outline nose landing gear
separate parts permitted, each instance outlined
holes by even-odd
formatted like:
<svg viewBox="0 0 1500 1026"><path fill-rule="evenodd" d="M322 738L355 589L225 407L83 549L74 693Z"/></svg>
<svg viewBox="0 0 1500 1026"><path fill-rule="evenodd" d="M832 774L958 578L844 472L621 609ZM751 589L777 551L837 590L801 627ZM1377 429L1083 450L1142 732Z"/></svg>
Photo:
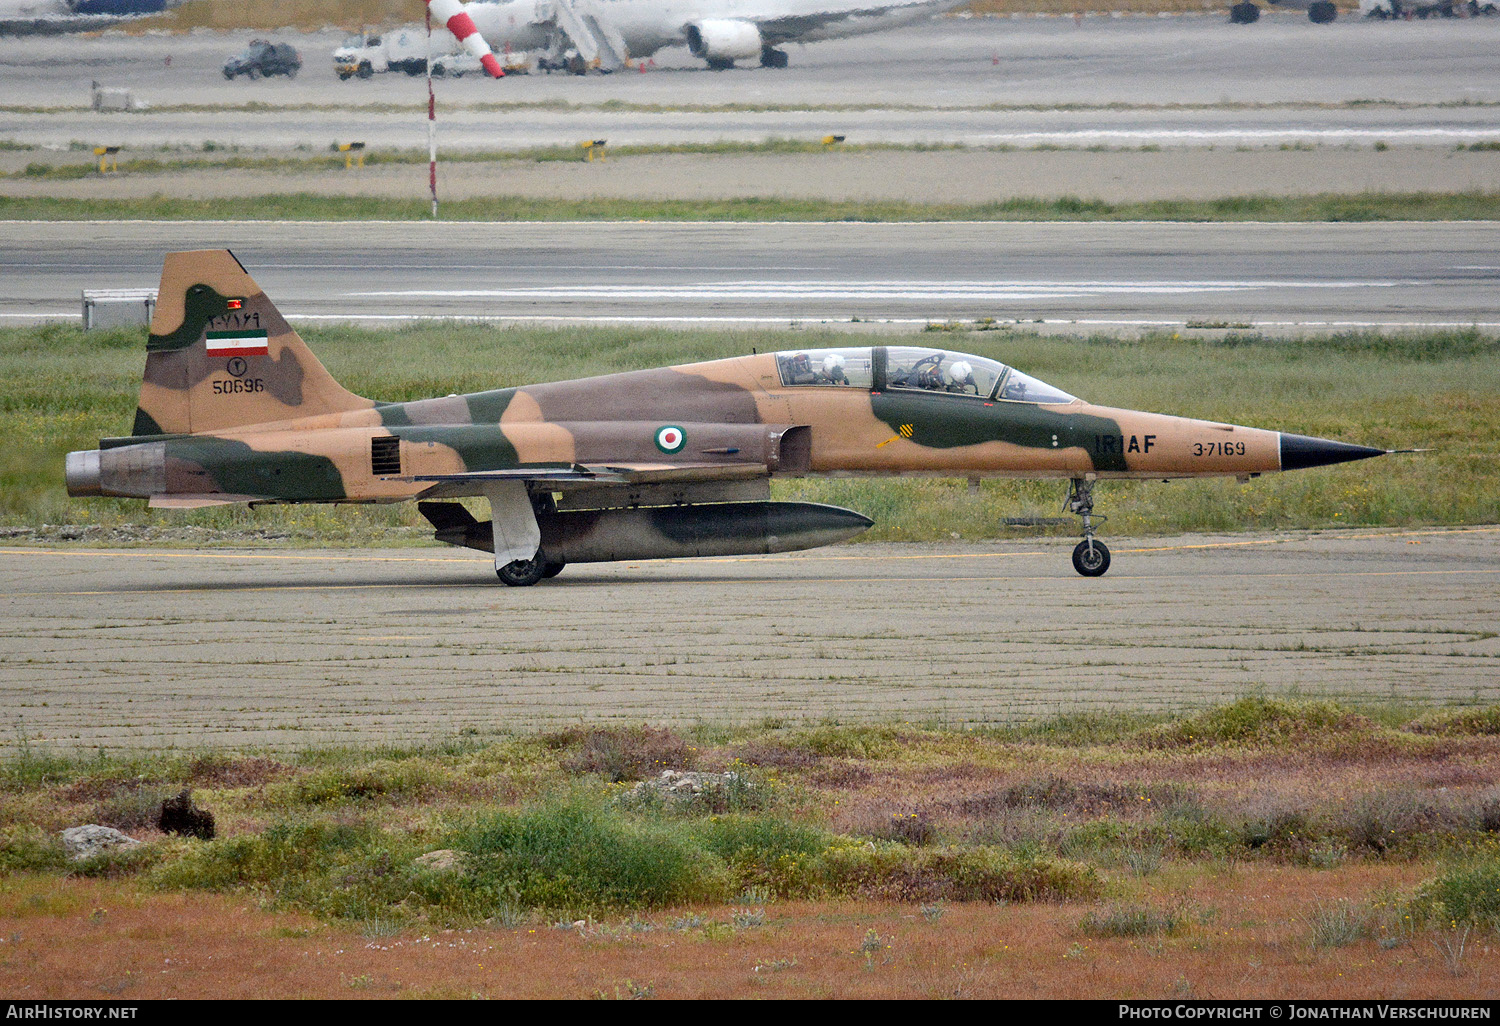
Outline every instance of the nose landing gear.
<svg viewBox="0 0 1500 1026"><path fill-rule="evenodd" d="M1071 482L1065 508L1069 512L1080 517L1082 522L1083 540L1074 549L1072 559L1075 570L1081 575L1088 577L1102 576L1110 567L1110 553L1104 542L1095 539L1092 489L1095 481L1075 477ZM1096 519L1103 521L1106 517L1099 515Z"/></svg>

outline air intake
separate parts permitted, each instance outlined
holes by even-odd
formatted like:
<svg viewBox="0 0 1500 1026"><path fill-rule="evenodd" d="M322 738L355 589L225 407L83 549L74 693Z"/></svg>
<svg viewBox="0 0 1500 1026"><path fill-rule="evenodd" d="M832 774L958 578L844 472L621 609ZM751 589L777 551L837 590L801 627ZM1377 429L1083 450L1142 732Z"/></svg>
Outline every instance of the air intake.
<svg viewBox="0 0 1500 1026"><path fill-rule="evenodd" d="M371 473L377 477L401 475L400 438L395 436L378 436L371 439Z"/></svg>

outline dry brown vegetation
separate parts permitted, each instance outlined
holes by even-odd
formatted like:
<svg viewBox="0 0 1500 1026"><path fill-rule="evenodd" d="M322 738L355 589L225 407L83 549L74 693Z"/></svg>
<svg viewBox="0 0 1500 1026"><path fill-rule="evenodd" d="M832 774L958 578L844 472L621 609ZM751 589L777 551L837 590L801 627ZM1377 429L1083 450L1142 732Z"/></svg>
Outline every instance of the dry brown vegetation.
<svg viewBox="0 0 1500 1026"><path fill-rule="evenodd" d="M874 902L788 902L767 906L764 925L733 929L729 906L606 919L563 930L544 923L473 930L415 929L383 937L289 912L269 912L241 896L193 893L149 894L120 881L13 878L0 886L0 989L13 998L389 997L909 997L1392 998L1469 997L1494 993L1500 979L1493 936L1473 944L1455 974L1441 949L1420 935L1394 946L1372 938L1331 949L1312 945L1308 918L1317 902L1413 887L1425 873L1422 865L1381 863L1330 871L1269 865L1241 865L1218 872L1171 873L1132 887L1137 902L1186 911L1189 924L1171 936L1094 937L1081 927L1087 908L1071 903L1035 905L949 904L935 917L914 905ZM703 927L673 929L695 913L707 921ZM881 941L867 957L862 947L872 931Z"/></svg>
<svg viewBox="0 0 1500 1026"><path fill-rule="evenodd" d="M1492 708L1423 713L1252 698L1169 721L1129 715L1074 717L982 734L901 724L737 729L589 728L411 751L309 752L300 757L164 755L73 763L22 753L0 780L0 992L16 997L645 997L1461 997L1493 993L1500 980L1500 736ZM128 829L147 844L138 854L68 865L50 832L83 820L135 822L151 799L185 787L218 818L217 840L162 838L147 820ZM627 781L672 765L733 772L741 783L710 795L642 802ZM422 869L418 855L452 850L451 870Z"/></svg>
<svg viewBox="0 0 1500 1026"><path fill-rule="evenodd" d="M233 3L224 3L219 0L188 0L164 14L129 25L126 31L140 31L163 28L182 31L203 27L217 29L253 28L274 29L293 27L306 31L335 27L356 30L368 26L372 27L423 21L425 5L423 0L237 0Z"/></svg>

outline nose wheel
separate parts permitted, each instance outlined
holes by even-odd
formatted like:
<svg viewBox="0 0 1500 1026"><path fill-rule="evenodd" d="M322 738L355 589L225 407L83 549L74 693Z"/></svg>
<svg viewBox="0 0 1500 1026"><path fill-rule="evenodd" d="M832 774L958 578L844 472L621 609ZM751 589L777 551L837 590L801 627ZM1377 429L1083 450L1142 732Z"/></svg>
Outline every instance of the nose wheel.
<svg viewBox="0 0 1500 1026"><path fill-rule="evenodd" d="M1076 571L1081 575L1089 577L1101 576L1108 570L1110 563L1110 552L1104 543L1095 539L1087 539L1078 544L1073 551L1072 560Z"/></svg>
<svg viewBox="0 0 1500 1026"><path fill-rule="evenodd" d="M1104 543L1096 539L1094 529L1093 497L1092 493L1094 481L1082 479L1072 479L1065 507L1067 511L1081 518L1083 539L1074 549L1072 559L1075 570L1081 575L1088 577L1102 576L1110 567L1110 553ZM1096 518L1101 521L1107 518L1101 515Z"/></svg>

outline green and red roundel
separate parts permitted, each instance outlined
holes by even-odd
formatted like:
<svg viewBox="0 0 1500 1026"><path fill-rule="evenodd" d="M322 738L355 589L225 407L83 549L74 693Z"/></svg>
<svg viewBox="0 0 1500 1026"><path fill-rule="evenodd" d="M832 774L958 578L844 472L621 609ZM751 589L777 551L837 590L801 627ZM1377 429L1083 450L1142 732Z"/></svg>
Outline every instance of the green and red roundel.
<svg viewBox="0 0 1500 1026"><path fill-rule="evenodd" d="M666 425L658 429L655 434L654 439L657 448L664 453L673 454L680 452L684 448L686 440L684 430L681 426L673 425Z"/></svg>

